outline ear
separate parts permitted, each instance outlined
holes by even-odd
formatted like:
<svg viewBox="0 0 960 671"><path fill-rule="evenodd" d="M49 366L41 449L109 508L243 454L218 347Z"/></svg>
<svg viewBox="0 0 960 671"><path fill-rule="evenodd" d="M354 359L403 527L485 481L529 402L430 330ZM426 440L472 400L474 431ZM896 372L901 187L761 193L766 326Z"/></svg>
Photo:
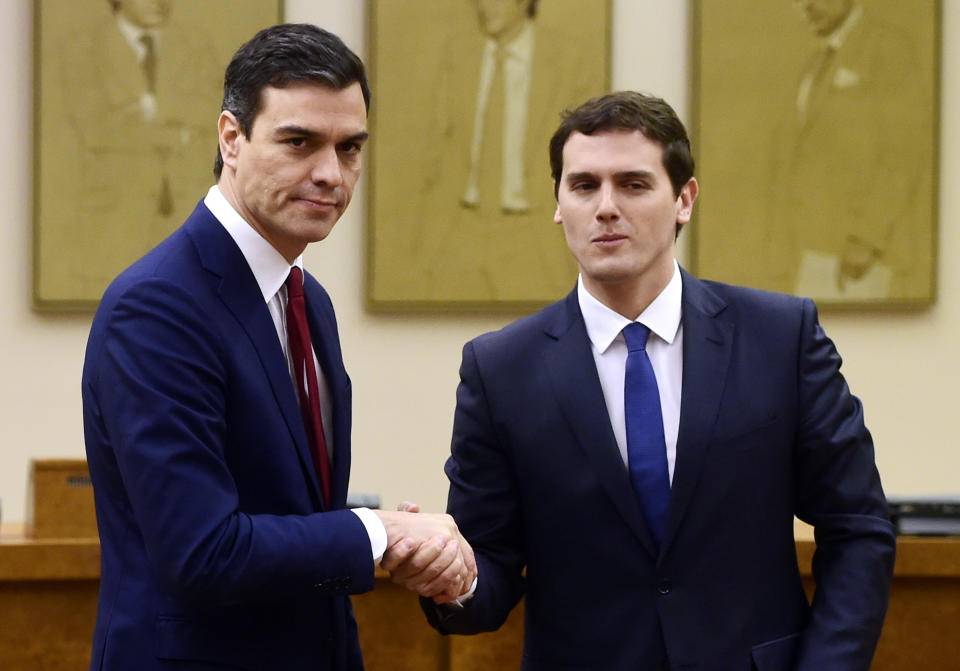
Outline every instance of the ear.
<svg viewBox="0 0 960 671"><path fill-rule="evenodd" d="M235 170L239 147L241 141L244 136L238 121L231 111L223 110L218 120L218 128L219 146L224 165L229 167Z"/></svg>
<svg viewBox="0 0 960 671"><path fill-rule="evenodd" d="M556 224L562 224L563 223L559 205L558 203L557 208L556 208L553 219Z"/></svg>
<svg viewBox="0 0 960 671"><path fill-rule="evenodd" d="M681 225L688 223L692 216L693 205L697 197L699 188L696 179L691 177L689 181L683 186L680 193L677 198L677 213L676 215L677 223Z"/></svg>

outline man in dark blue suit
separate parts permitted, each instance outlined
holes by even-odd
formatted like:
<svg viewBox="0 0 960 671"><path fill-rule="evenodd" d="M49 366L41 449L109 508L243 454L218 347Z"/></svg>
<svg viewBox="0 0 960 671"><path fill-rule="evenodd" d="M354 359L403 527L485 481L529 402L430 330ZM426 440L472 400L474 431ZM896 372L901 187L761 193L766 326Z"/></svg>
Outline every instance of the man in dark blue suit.
<svg viewBox="0 0 960 671"><path fill-rule="evenodd" d="M465 345L450 457L445 468L451 484L448 509L475 550L479 572L475 591L455 605L423 602L429 621L442 632L467 634L496 629L525 594L524 670L639 670L655 669L848 671L868 668L885 613L896 545L860 404L840 375L840 356L819 325L812 301L696 279L678 266L673 247L681 226L689 221L698 192L688 138L674 111L661 99L625 91L592 100L566 115L550 146L559 222L581 271L577 287L565 300ZM815 593L812 605L807 602L799 575L793 532L795 516L815 526ZM655 380L637 392L635 355L646 360ZM637 419L636 399L651 396L654 416ZM644 336L628 348L625 335L639 330ZM656 451L636 450L659 440Z"/></svg>
<svg viewBox="0 0 960 671"><path fill-rule="evenodd" d="M102 577L91 668L116 670L215 669L360 671L363 667L349 595L372 589L377 559L401 571L397 581L436 601L450 600L471 586L476 572L471 553L449 516L345 509L350 463L351 387L342 359L333 307L324 289L301 269L304 247L326 237L347 206L359 174L370 98L362 63L336 36L310 25L283 25L263 30L237 52L226 71L215 185L180 229L118 277L104 294L91 330L83 373L84 428L102 546Z"/></svg>

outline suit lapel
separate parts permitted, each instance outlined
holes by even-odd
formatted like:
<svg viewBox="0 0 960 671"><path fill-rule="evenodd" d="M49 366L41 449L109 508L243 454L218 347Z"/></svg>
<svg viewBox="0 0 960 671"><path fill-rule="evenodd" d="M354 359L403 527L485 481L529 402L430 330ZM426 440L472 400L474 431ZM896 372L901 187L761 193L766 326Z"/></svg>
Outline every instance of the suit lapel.
<svg viewBox="0 0 960 671"><path fill-rule="evenodd" d="M550 379L553 393L577 442L596 472L598 479L629 527L638 537L653 557L657 555L653 538L643 518L610 424L610 420L575 290L563 302L556 318L544 331L553 342L545 351L544 360Z"/></svg>
<svg viewBox="0 0 960 671"><path fill-rule="evenodd" d="M331 506L336 509L345 506L351 458L350 448L351 406L350 382L343 364L336 324L331 305L312 276L306 275L305 292L307 303L307 313L313 346L321 366L331 397L332 415L332 448L333 456L331 476Z"/></svg>
<svg viewBox="0 0 960 671"><path fill-rule="evenodd" d="M241 252L227 232L201 202L186 222L185 227L197 250L204 268L217 277L217 293L247 335L254 347L290 433L316 509L322 509L322 498L314 469L301 414L295 397L287 363L278 342L277 333L256 280Z"/></svg>
<svg viewBox="0 0 960 671"><path fill-rule="evenodd" d="M675 468L663 548L666 552L676 533L694 493L701 473L709 437L715 423L724 387L726 383L734 335L734 324L722 314L727 304L697 279L682 270L683 290L683 363L681 409Z"/></svg>

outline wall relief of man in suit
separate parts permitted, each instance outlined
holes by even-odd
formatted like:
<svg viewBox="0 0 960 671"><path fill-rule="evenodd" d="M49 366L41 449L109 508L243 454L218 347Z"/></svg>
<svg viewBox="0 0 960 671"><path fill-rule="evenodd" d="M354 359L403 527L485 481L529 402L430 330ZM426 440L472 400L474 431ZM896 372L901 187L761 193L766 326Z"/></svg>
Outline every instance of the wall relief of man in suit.
<svg viewBox="0 0 960 671"><path fill-rule="evenodd" d="M911 3L888 0L788 0L770 3L749 0L696 4L696 43L698 150L699 176L712 187L700 204L693 262L696 270L719 280L815 298L820 306L910 306L928 303L936 296L936 167L939 4L933 0Z"/></svg>
<svg viewBox="0 0 960 671"><path fill-rule="evenodd" d="M183 18L186 13L171 0L110 0L101 20L70 32L60 45L55 45L58 88L49 105L60 104L67 131L62 137L60 167L47 163L50 188L58 187L57 198L45 197L41 210L47 224L58 225L65 220L71 221L64 235L72 240L76 252L43 262L57 264L53 274L61 279L63 286L52 286L46 295L78 300L98 297L111 277L177 227L195 203L196 191L209 179L211 164L204 154L217 141L208 119L217 110L215 93L221 85L222 60L203 31ZM69 170L69 176L57 177L59 167ZM61 243L51 238L48 248Z"/></svg>
<svg viewBox="0 0 960 671"><path fill-rule="evenodd" d="M816 42L797 80L793 113L785 143L777 199L778 221L794 248L795 293L833 301L878 299L921 293L929 260L929 240L921 232L928 227L931 159L930 128L924 127L924 116L916 111L932 103L925 94L915 44L908 32L888 21L879 5L852 0L807 0L797 3Z"/></svg>

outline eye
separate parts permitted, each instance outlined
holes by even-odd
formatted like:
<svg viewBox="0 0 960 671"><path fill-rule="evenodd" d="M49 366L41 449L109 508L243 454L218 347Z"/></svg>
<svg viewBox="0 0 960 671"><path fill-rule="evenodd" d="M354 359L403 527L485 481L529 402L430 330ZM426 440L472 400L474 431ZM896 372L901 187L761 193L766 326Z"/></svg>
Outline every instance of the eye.
<svg viewBox="0 0 960 671"><path fill-rule="evenodd" d="M569 190L576 192L587 192L595 188L595 184L592 182L583 181L572 183Z"/></svg>
<svg viewBox="0 0 960 671"><path fill-rule="evenodd" d="M360 153L362 146L359 142L352 141L343 143L339 147L339 152L349 155L355 155Z"/></svg>
<svg viewBox="0 0 960 671"><path fill-rule="evenodd" d="M290 137L285 140L286 144L294 148L301 148L305 146L307 141L305 137Z"/></svg>

